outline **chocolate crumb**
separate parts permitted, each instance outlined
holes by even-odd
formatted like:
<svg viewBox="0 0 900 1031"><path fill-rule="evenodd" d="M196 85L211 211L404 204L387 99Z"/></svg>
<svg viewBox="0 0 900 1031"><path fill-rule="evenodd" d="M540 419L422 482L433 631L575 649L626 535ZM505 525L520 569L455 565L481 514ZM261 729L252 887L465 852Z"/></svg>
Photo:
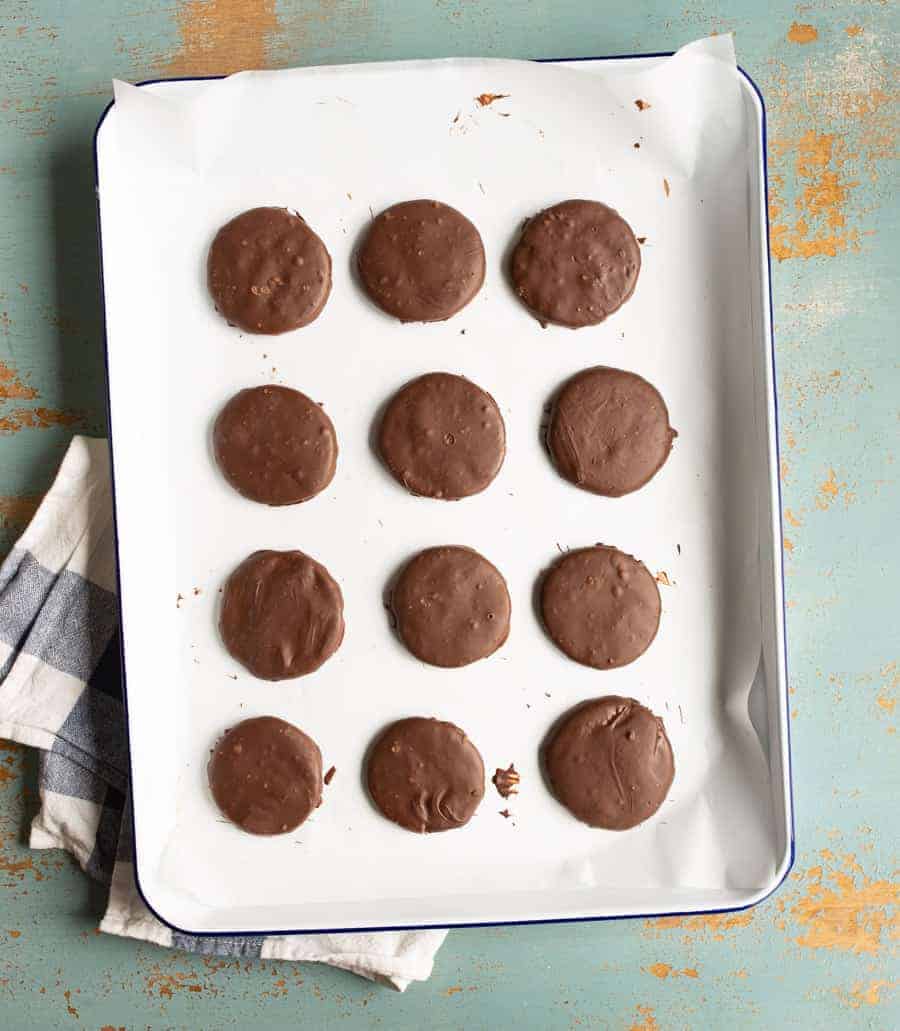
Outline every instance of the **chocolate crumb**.
<svg viewBox="0 0 900 1031"><path fill-rule="evenodd" d="M676 548L678 556L679 555L681 555L681 546L680 544L676 544Z"/></svg>
<svg viewBox="0 0 900 1031"><path fill-rule="evenodd" d="M642 99L636 99L634 102L639 111L643 111L651 107L652 105Z"/></svg>
<svg viewBox="0 0 900 1031"><path fill-rule="evenodd" d="M238 680L238 676L235 674L226 674L227 677L236 681Z"/></svg>
<svg viewBox="0 0 900 1031"><path fill-rule="evenodd" d="M181 608L181 602L185 599L181 593L178 593L176 599L176 608Z"/></svg>
<svg viewBox="0 0 900 1031"><path fill-rule="evenodd" d="M503 809L505 810L499 811L499 815L503 816L504 818L509 819L512 815L508 809Z"/></svg>
<svg viewBox="0 0 900 1031"><path fill-rule="evenodd" d="M202 592L201 588L197 587L193 587L193 592L194 596L199 596Z"/></svg>
<svg viewBox="0 0 900 1031"><path fill-rule="evenodd" d="M637 237L637 242L642 245L646 243L647 237L645 236L643 237Z"/></svg>
<svg viewBox="0 0 900 1031"><path fill-rule="evenodd" d="M520 775L515 769L514 764L510 764L509 768L505 770L497 768L492 781L501 797L507 798L512 794L518 793L518 787L520 780Z"/></svg>
<svg viewBox="0 0 900 1031"><path fill-rule="evenodd" d="M639 142L635 142L633 145L633 148L636 149L640 149L640 144Z"/></svg>
<svg viewBox="0 0 900 1031"><path fill-rule="evenodd" d="M482 107L486 107L490 105L495 101L508 98L510 94L497 94L485 92L475 98L478 104Z"/></svg>
<svg viewBox="0 0 900 1031"><path fill-rule="evenodd" d="M333 764L325 774L323 779L324 785L329 785L331 782L336 772L336 768Z"/></svg>

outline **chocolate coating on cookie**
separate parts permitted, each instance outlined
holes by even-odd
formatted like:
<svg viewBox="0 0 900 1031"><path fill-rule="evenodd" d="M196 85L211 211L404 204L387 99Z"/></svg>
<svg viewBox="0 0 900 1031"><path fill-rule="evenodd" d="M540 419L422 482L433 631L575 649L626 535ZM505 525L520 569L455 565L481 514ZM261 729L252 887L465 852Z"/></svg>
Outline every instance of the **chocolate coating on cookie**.
<svg viewBox="0 0 900 1031"><path fill-rule="evenodd" d="M460 667L489 656L505 642L509 634L511 603L506 583L502 575L488 560L470 548L455 546L428 548L414 557L401 572L392 589L390 603L399 636L416 657L432 665L449 668Z"/></svg>
<svg viewBox="0 0 900 1031"><path fill-rule="evenodd" d="M216 421L213 433L214 454L222 473L234 488L249 499L273 506L296 504L310 499L327 487L335 473L338 449L334 426L322 407L301 392L282 386L269 385L241 390L226 403Z"/></svg>
<svg viewBox="0 0 900 1031"><path fill-rule="evenodd" d="M367 785L374 803L386 818L411 831L425 833L451 830L465 825L471 818L484 796L484 765L479 752L461 729L453 724L432 718L412 717L391 724L379 737L370 750L367 765Z"/></svg>
<svg viewBox="0 0 900 1031"><path fill-rule="evenodd" d="M320 314L328 298L331 287L331 258L323 242L299 215L284 208L262 207L249 210L237 216L219 230L210 248L207 265L208 286L217 309L231 324L254 334L278 334L308 325Z"/></svg>
<svg viewBox="0 0 900 1031"><path fill-rule="evenodd" d="M626 830L643 822L656 812L666 797L674 777L674 758L662 720L634 699L608 696L584 703L566 716L552 734L544 750L545 768L554 796L578 818L589 826L615 830Z"/></svg>
<svg viewBox="0 0 900 1031"><path fill-rule="evenodd" d="M389 402L381 421L378 444L382 458L394 477L412 493L442 500L456 500L483 491L498 473L505 456L505 426L498 407L492 396L464 377L447 373L437 372L424 375L406 384Z"/></svg>
<svg viewBox="0 0 900 1031"><path fill-rule="evenodd" d="M260 835L287 833L303 823L320 804L322 797L322 756L316 743L300 729L278 718L265 716L246 720L227 731L217 743L208 766L209 784L216 803L225 816L247 832Z"/></svg>
<svg viewBox="0 0 900 1031"><path fill-rule="evenodd" d="M560 558L546 574L541 591L541 612L547 632L561 650L577 662L599 669L610 669L626 665L640 656L651 644L658 630L661 608L660 594L655 579L640 561L612 547L598 545L569 552Z"/></svg>
<svg viewBox="0 0 900 1031"><path fill-rule="evenodd" d="M655 387L638 375L624 370L600 366L584 370L569 380L556 396L547 433L547 445L557 468L564 477L583 489L609 497L618 497L636 490L648 482L666 461L677 433L670 425L666 404Z"/></svg>
<svg viewBox="0 0 900 1031"><path fill-rule="evenodd" d="M627 301L634 291L641 263L640 248L630 226L614 210L599 202L587 200L568 200L538 213L526 223L512 254L511 273L514 289L522 301L542 323L554 323L574 328L600 323Z"/></svg>
<svg viewBox="0 0 900 1031"><path fill-rule="evenodd" d="M336 651L342 641L344 630L342 593L339 586L323 566L302 552L265 550L253 553L237 567L226 582L221 605L220 630L223 641L231 655L257 677L268 680L295 678L315 671Z"/></svg>
<svg viewBox="0 0 900 1031"><path fill-rule="evenodd" d="M385 312L405 322L445 321L470 302L480 289L485 276L485 253L480 235L474 225L456 209L434 200L421 199L396 204L382 212L372 221L358 250L357 261L361 281L370 298Z"/></svg>

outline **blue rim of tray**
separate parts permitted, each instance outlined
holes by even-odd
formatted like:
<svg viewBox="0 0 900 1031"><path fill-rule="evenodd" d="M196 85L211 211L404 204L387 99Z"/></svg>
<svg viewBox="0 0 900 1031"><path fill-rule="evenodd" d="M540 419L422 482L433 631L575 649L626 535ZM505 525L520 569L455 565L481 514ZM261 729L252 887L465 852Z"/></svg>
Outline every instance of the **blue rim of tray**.
<svg viewBox="0 0 900 1031"><path fill-rule="evenodd" d="M789 859L781 877L765 895L748 904L714 909L600 916L566 917L502 921L472 921L432 924L407 924L364 927L245 931L193 931L176 926L151 905L140 883L136 851L133 862L135 882L140 897L154 917L176 933L194 937L279 937L301 934L370 933L384 931L433 930L459 928L576 923L619 920L656 919L675 916L710 915L739 912L755 907L770 898L784 883L792 869L796 859L790 719L786 698L784 698L787 743L785 771L790 802L789 841ZM113 533L117 559L116 566L117 602L120 626L122 622L121 582L118 559L119 549L113 452L111 392L109 386L109 359L103 267L102 226L100 214L98 143L99 132L114 104L114 99L105 106L94 131L93 142L95 200L99 253L100 295L103 312L103 336L113 513ZM767 113L763 94L751 76L738 64L737 69L753 90L760 104L766 253L768 277L769 345L772 378L776 468L780 467L779 417L774 332L774 312L772 292L767 145ZM575 63L672 57L675 51L639 54L537 59L537 63ZM215 81L228 77L222 75L146 79L134 84L139 87L169 82ZM788 686L788 674L784 577L782 569L780 585L785 683L785 692ZM124 633L120 633L120 653L123 699L126 718L126 730L130 738L130 724L127 717L127 683ZM778 509L779 542L783 542L782 495L780 477L776 477ZM133 841L136 830L133 805L131 816ZM133 780L129 746L129 783Z"/></svg>

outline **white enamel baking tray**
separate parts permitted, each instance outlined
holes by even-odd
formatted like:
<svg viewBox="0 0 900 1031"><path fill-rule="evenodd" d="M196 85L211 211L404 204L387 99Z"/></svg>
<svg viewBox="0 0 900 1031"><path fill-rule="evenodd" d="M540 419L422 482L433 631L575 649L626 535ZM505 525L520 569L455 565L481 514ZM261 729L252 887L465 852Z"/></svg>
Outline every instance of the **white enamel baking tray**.
<svg viewBox="0 0 900 1031"><path fill-rule="evenodd" d="M766 897L787 874L792 852L775 401L766 222L763 106L756 90L715 40L673 58L594 59L557 65L469 59L245 74L220 82L182 80L119 88L96 139L122 620L139 890L164 923L191 933L252 933L570 920L740 908ZM611 693L634 696L664 717L678 766L670 796L655 818L627 834L593 830L575 821L549 794L539 773L539 745L555 718L583 699ZM522 309L504 279L503 259L524 217L570 195L598 198L618 209L646 241L636 295L602 326L576 331L542 327ZM257 681L227 656L216 631L218 590L233 567L256 548L301 548L325 563L344 588L347 633L338 654L310 678L276 684ZM494 394L506 420L509 454L490 489L456 504L409 497L383 470L369 445L378 406L403 382L430 369L463 373ZM647 376L663 393L679 436L669 462L646 488L609 501L575 489L555 474L539 439L542 409L562 380L592 363L617 365ZM353 248L374 209L418 195L437 197L463 210L482 231L488 258L487 282L474 303L445 324L400 326L367 303L351 273ZM262 203L298 208L326 242L335 264L333 293L322 316L309 328L277 338L245 336L216 315L204 289L205 254L216 228L237 212ZM245 501L227 486L210 460L209 429L219 406L238 388L272 381L292 385L323 402L337 429L341 451L336 478L324 494L302 506L274 510ZM616 544L665 576L661 629L649 652L629 667L598 673L567 660L544 635L533 610L534 583L560 550L598 542ZM360 763L372 738L387 722L409 714L435 715L463 726L492 771L513 762L521 773L521 792L505 803L491 786L470 825L453 833L417 837L383 820L365 795ZM456 672L427 667L411 657L393 637L382 603L384 586L397 566L421 547L445 543L470 544L491 559L508 579L514 609L510 641L493 657ZM310 732L337 771L319 810L295 833L267 840L244 834L219 817L205 784L206 757L219 733L242 718L270 712ZM485 92L509 95L484 106L476 98Z"/></svg>

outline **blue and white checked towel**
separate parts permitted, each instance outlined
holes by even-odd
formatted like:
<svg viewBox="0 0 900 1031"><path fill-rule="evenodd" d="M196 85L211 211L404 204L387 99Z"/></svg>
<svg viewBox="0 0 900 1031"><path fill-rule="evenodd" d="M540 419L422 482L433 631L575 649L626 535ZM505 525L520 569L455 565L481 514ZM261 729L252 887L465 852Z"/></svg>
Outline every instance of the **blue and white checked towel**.
<svg viewBox="0 0 900 1031"><path fill-rule="evenodd" d="M32 824L30 842L32 848L61 848L73 854L89 876L110 883L110 897L99 930L198 953L323 962L403 990L413 981L427 979L447 931L229 938L188 936L172 931L151 914L138 895L133 878L131 817L128 811L127 748L122 692L108 447L105 440L74 437L52 487L21 539L0 567L0 736L39 749L40 810Z"/></svg>

